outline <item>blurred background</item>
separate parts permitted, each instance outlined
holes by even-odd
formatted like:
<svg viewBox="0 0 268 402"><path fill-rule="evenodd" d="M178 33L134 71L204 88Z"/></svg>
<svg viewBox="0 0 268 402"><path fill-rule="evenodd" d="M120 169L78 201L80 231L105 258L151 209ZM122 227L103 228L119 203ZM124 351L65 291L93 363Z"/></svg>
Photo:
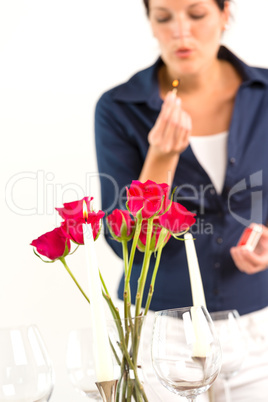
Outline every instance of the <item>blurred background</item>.
<svg viewBox="0 0 268 402"><path fill-rule="evenodd" d="M54 209L66 202L81 198L87 195L94 197L95 210L101 209L94 144L93 123L95 102L103 91L127 79L139 69L149 66L158 56L157 44L152 37L143 6L142 0L0 0L0 122L1 144L0 150L1 206L0 301L0 326L36 323L40 329L54 364L56 375L56 382L51 402L81 402L87 399L75 391L69 382L65 366L65 354L68 330L90 325L90 309L60 262L45 264L35 257L30 242L40 235L55 228L60 222ZM268 11L268 0L234 0L232 7L233 20L222 41L246 62L268 68L268 53L265 39L268 35L267 15ZM115 294L122 267L121 261L112 253L101 236L96 243L99 265L112 295ZM68 259L70 267L85 289L87 288L84 252L82 247Z"/></svg>

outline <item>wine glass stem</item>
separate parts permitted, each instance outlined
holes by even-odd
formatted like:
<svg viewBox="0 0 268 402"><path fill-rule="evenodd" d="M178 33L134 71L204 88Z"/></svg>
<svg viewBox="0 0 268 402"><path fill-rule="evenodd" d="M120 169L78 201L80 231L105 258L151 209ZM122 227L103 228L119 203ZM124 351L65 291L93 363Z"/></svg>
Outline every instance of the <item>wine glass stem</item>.
<svg viewBox="0 0 268 402"><path fill-rule="evenodd" d="M187 398L188 401L191 402L196 402L196 397L191 397Z"/></svg>
<svg viewBox="0 0 268 402"><path fill-rule="evenodd" d="M225 394L225 398L226 402L231 402L231 396L230 389L229 385L228 380L224 379L223 382Z"/></svg>

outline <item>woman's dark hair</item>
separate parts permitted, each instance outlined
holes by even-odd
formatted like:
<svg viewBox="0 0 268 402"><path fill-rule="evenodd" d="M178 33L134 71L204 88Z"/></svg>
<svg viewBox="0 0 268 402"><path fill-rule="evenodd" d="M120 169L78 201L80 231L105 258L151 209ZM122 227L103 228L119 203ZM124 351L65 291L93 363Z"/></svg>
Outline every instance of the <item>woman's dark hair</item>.
<svg viewBox="0 0 268 402"><path fill-rule="evenodd" d="M225 1L230 1L228 0L214 0L222 11L224 9L224 5ZM149 0L143 0L146 8L147 14L148 16L149 12Z"/></svg>

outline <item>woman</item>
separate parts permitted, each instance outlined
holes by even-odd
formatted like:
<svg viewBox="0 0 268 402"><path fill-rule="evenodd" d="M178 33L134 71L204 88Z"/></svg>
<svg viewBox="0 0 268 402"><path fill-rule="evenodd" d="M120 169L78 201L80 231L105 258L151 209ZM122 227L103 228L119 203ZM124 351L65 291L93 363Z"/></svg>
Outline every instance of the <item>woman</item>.
<svg viewBox="0 0 268 402"><path fill-rule="evenodd" d="M136 74L127 82L105 93L98 102L96 109L96 147L101 181L103 209L108 211L124 205L123 190L132 180L166 182L176 186L175 199L197 215L197 223L192 229L194 236L209 311L237 309L241 315L245 328L249 327L249 337L254 322L258 322L259 351L263 356L262 362L253 353L248 360L252 367L248 369L249 377L242 373L234 378L235 389L232 397L242 401L268 401L268 352L267 329L261 329L261 322L268 322L268 230L265 225L268 221L268 169L267 165L268 137L268 70L249 67L227 49L220 45L220 39L229 22L230 14L229 0L144 0L153 33L159 44L161 56L154 65ZM171 240L164 250L151 308L156 310L192 304L184 243ZM252 222L264 225L262 236L254 252L236 246L243 229ZM180 80L177 96L172 89L172 83L175 78ZM131 284L134 295L140 262L137 258L137 275ZM120 247L108 239L114 250L120 255ZM118 293L122 295L122 281Z"/></svg>

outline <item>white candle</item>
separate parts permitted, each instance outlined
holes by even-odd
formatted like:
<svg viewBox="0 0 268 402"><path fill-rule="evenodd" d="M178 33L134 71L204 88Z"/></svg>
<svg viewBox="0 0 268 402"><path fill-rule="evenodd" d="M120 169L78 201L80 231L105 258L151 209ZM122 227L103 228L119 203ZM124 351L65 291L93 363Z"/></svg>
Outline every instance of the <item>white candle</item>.
<svg viewBox="0 0 268 402"><path fill-rule="evenodd" d="M197 257L194 243L192 234L188 232L184 235L186 251L188 266L192 293L193 305L196 306L206 306L206 304L201 276Z"/></svg>
<svg viewBox="0 0 268 402"><path fill-rule="evenodd" d="M89 286L89 295L92 315L93 347L95 360L96 380L98 382L114 380L113 364L106 323L105 315L101 285L96 254L94 245L94 241L91 224L84 223L83 226L83 234L86 256L87 270Z"/></svg>
<svg viewBox="0 0 268 402"><path fill-rule="evenodd" d="M206 307L206 304L201 276L193 238L191 233L187 232L184 236L188 266L191 286L193 303L193 307L202 306ZM206 357L208 353L209 349L209 341L207 337L206 331L204 331L204 326L202 321L199 316L198 311L194 307L191 312L192 316L192 320L193 330L195 335L195 339L193 345L193 356L198 357Z"/></svg>

